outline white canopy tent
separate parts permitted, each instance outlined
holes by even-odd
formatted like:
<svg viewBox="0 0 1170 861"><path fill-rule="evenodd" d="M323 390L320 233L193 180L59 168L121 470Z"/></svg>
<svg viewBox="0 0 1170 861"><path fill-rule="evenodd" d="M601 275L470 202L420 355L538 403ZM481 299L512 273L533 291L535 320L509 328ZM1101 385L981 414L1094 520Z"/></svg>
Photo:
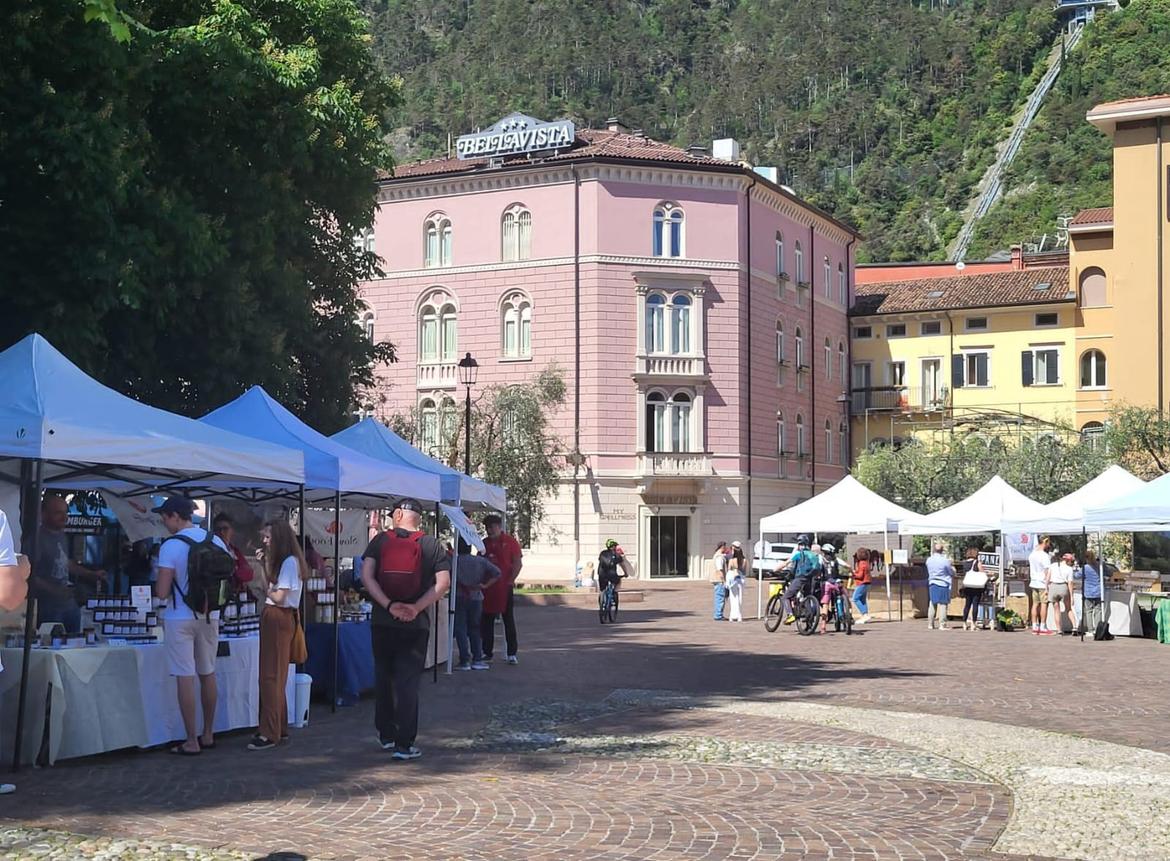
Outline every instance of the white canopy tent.
<svg viewBox="0 0 1170 861"><path fill-rule="evenodd" d="M1085 520L1086 508L1091 505L1100 506L1111 502L1145 487L1146 483L1118 465L1113 465L1077 490L1043 507L1043 516L1004 520L1004 529L1009 532L1019 532L1037 535L1068 535L1079 534L1088 529Z"/></svg>
<svg viewBox="0 0 1170 861"><path fill-rule="evenodd" d="M950 506L928 515L915 516L899 523L899 533L905 535L964 535L1003 531L1004 524L1030 518L1043 518L1046 514L1045 506L1028 498L997 475L968 497Z"/></svg>
<svg viewBox="0 0 1170 861"><path fill-rule="evenodd" d="M862 533L882 532L886 537L886 549L888 549L888 531L898 528L899 522L919 515L889 501L867 488L852 476L847 475L831 487L800 504L760 519L761 538L766 533L823 532ZM758 586L758 613L763 616L763 584L761 576ZM887 607L890 599L890 577L886 576Z"/></svg>
<svg viewBox="0 0 1170 861"><path fill-rule="evenodd" d="M1085 529L1096 531L1170 531L1170 474L1162 476L1127 494L1115 498L1105 504L1086 508L1084 514Z"/></svg>

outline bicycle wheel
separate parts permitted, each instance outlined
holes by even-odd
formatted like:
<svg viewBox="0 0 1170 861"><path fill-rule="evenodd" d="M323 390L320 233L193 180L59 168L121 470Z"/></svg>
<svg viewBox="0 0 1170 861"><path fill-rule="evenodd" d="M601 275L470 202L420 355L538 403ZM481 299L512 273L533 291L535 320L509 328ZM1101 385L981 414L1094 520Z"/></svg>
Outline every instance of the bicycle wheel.
<svg viewBox="0 0 1170 861"><path fill-rule="evenodd" d="M853 618L851 610L846 610L844 614L844 625L846 634L851 636L853 625Z"/></svg>
<svg viewBox="0 0 1170 861"><path fill-rule="evenodd" d="M820 605L816 598L806 595L799 604L799 611L796 615L796 624L799 634L806 636L816 633L819 625Z"/></svg>
<svg viewBox="0 0 1170 861"><path fill-rule="evenodd" d="M783 595L778 592L770 598L766 608L764 620L765 629L769 632L775 632L779 627L782 621L783 607Z"/></svg>
<svg viewBox="0 0 1170 861"><path fill-rule="evenodd" d="M609 603L608 612L608 621L613 624L616 621L619 604L619 592L613 588L611 600Z"/></svg>
<svg viewBox="0 0 1170 861"><path fill-rule="evenodd" d="M600 622L603 624L607 621L608 613L608 599L609 591L608 588L600 593L598 601Z"/></svg>

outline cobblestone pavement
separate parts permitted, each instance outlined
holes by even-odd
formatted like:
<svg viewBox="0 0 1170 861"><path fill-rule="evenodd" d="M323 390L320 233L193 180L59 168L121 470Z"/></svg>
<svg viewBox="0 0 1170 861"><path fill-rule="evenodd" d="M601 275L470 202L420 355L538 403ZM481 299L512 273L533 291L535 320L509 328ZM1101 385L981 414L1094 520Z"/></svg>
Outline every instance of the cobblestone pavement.
<svg viewBox="0 0 1170 861"><path fill-rule="evenodd" d="M333 714L317 705L310 728L294 731L291 745L264 754L244 752L245 735L224 736L218 749L190 761L149 751L114 754L18 774L19 792L0 799L0 858L269 859L319 858L550 859L811 859L1170 858L1170 748L1164 735L1170 706L1165 690L1169 653L1150 641L1091 643L1019 633L927 631L923 622L873 624L852 637L767 634L759 623L715 623L709 619L710 588L701 584L654 584L644 604L622 610L618 625L600 627L593 611L569 607L520 608L521 664L427 682L423 695L423 760L394 764L374 743L370 702Z"/></svg>

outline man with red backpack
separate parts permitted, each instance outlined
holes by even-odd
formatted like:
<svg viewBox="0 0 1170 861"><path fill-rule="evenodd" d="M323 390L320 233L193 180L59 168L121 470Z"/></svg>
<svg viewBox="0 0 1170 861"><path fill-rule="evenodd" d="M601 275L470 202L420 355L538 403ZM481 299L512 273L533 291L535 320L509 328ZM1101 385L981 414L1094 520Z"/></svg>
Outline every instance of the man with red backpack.
<svg viewBox="0 0 1170 861"><path fill-rule="evenodd" d="M422 754L414 744L418 728L418 694L430 632L429 608L440 600L450 587L450 560L439 541L419 530L423 506L416 499L404 498L396 503L391 515L393 527L373 538L363 555L361 577L374 605L371 619L372 647L375 665L375 722L381 746L399 760L414 760Z"/></svg>

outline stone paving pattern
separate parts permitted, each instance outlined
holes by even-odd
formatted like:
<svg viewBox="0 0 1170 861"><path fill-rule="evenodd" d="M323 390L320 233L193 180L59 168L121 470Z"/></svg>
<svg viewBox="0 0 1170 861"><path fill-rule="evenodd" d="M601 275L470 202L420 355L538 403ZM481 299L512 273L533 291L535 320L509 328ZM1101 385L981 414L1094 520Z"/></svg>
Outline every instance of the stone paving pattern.
<svg viewBox="0 0 1170 861"><path fill-rule="evenodd" d="M601 627L593 611L571 607L520 608L521 664L427 682L423 694L423 760L395 764L374 744L371 702L333 714L315 704L311 725L278 751L248 753L245 733L221 738L220 749L190 760L155 752L119 753L18 775L19 793L0 802L0 858L290 858L579 859L769 858L898 859L1020 857L1159 858L1170 844L1162 774L1169 774L1165 672L1170 653L1149 640L1094 643L1019 633L928 631L924 622L873 624L854 635L797 636L788 629L768 635L759 623L714 623L709 618L710 588L704 584L653 584L643 605L622 610L618 625ZM1105 811L1107 828L1066 836L1065 810L1047 808L1054 798L1136 806L1154 824L1136 844L1125 839L1134 824L1123 809Z"/></svg>

